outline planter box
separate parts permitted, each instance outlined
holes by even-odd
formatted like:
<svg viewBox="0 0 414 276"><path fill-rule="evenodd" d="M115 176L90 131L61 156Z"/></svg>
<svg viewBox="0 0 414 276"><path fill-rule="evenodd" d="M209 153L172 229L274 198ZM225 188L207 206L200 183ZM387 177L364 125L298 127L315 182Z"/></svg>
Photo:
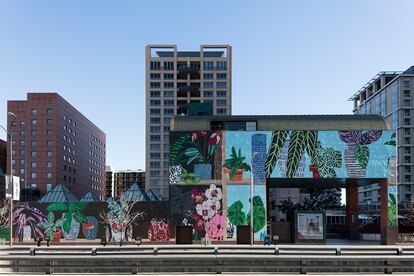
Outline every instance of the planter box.
<svg viewBox="0 0 414 276"><path fill-rule="evenodd" d="M192 244L193 242L193 230L192 226L176 226L176 244Z"/></svg>
<svg viewBox="0 0 414 276"><path fill-rule="evenodd" d="M251 240L250 235L250 226L237 226L237 244L250 244Z"/></svg>

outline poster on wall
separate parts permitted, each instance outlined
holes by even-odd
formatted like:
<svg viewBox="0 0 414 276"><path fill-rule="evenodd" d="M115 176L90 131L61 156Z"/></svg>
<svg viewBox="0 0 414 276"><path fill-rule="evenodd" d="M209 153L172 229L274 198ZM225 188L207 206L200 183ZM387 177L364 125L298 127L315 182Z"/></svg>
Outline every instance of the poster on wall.
<svg viewBox="0 0 414 276"><path fill-rule="evenodd" d="M298 212L296 217L297 229L297 240L324 240L324 212Z"/></svg>

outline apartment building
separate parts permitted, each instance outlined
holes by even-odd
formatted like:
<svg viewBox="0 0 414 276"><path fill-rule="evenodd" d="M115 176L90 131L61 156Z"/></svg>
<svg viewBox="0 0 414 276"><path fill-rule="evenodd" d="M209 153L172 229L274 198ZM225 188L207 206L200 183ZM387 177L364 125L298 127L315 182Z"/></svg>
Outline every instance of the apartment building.
<svg viewBox="0 0 414 276"><path fill-rule="evenodd" d="M100 200L104 199L105 186L106 134L57 93L27 93L27 100L8 100L8 111L17 115L14 121L9 115L7 128L13 137L13 145L12 160L7 159L7 171L10 172L10 162L13 162L13 174L19 176L21 181L21 189L34 188L44 194L58 184L64 184L77 198L81 198L88 192L93 192ZM10 147L10 139L7 146Z"/></svg>
<svg viewBox="0 0 414 276"><path fill-rule="evenodd" d="M170 122L175 115L185 116L189 114L189 108L191 104L203 103L211 106L213 115L231 115L232 80L231 59L231 45L201 45L199 51L178 51L176 45L147 45L146 50L146 168L147 172L145 182L146 191L150 189L156 194L167 198L169 189L168 180L168 174L169 160L168 155Z"/></svg>
<svg viewBox="0 0 414 276"><path fill-rule="evenodd" d="M353 110L354 114L378 114L384 117L386 121L393 130L397 130L397 134L395 138L390 137L390 146L394 145L398 147L397 156L397 178L399 197L399 202L410 202L413 200L414 184L414 179L413 175L414 167L414 112L413 108L414 72L414 66L412 66L404 71L380 72L352 96L349 100L354 102ZM369 204L379 202L380 194L378 184L374 184L359 189L359 198L360 202L364 202Z"/></svg>

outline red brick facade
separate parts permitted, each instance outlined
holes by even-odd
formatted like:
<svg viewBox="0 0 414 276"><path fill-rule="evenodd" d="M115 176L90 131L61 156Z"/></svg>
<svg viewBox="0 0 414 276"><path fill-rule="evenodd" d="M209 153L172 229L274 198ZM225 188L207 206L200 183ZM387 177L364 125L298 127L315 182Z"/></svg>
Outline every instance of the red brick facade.
<svg viewBox="0 0 414 276"><path fill-rule="evenodd" d="M106 150L106 135L84 116L57 93L28 93L26 101L8 101L8 112L13 112L17 117L13 130L13 138L14 142L13 149L13 166L14 174L21 177L21 188L37 187L43 195L56 184L65 184L79 199L89 191L94 192L98 198L104 199ZM8 117L8 131L12 132L12 117ZM10 160L7 160L7 171L10 172Z"/></svg>

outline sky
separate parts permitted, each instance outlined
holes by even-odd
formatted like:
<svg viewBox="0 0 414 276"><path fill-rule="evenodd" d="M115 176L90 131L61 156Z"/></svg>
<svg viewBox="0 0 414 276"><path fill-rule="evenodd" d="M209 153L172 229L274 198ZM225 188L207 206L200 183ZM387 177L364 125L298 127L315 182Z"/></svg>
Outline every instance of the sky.
<svg viewBox="0 0 414 276"><path fill-rule="evenodd" d="M145 45L150 44L176 44L179 50L199 50L199 44L230 44L233 48L233 114L346 114L352 112L352 103L347 100L379 71L402 71L414 64L414 36L412 16L414 9L414 1L353 0L231 1L216 0L202 1L170 1L74 0L68 1L42 0L0 0L0 125L6 125L7 100L25 100L27 92L57 92L105 132L107 136L107 163L118 169L145 168ZM0 133L0 139L6 139L6 134Z"/></svg>

